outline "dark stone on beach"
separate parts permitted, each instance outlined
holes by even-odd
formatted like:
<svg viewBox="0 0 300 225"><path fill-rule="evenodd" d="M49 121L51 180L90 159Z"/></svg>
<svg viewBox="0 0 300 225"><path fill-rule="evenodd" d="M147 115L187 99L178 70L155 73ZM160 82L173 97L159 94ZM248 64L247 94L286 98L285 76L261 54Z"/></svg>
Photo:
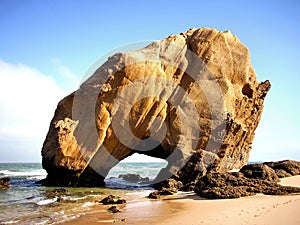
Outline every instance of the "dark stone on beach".
<svg viewBox="0 0 300 225"><path fill-rule="evenodd" d="M108 208L108 211L112 213L116 213L121 212L116 206L110 206L112 207Z"/></svg>
<svg viewBox="0 0 300 225"><path fill-rule="evenodd" d="M126 202L126 200L124 199L119 199L115 201L115 204L125 204Z"/></svg>
<svg viewBox="0 0 300 225"><path fill-rule="evenodd" d="M135 183L139 182L137 183L144 182L142 183L149 182L149 178L148 177L144 177L144 178L138 174L133 174L127 173L129 174L121 174L117 177L122 179L123 179L123 180Z"/></svg>
<svg viewBox="0 0 300 225"><path fill-rule="evenodd" d="M236 198L253 195L257 193L262 193L268 195L285 195L293 193L300 193L300 188L287 186L282 186L273 181L271 181L255 178L251 178L245 177L243 173L239 172L233 173L209 173L197 182L194 191L201 197L211 199L217 199Z"/></svg>
<svg viewBox="0 0 300 225"><path fill-rule="evenodd" d="M115 202L114 198L116 197L112 195L110 195L106 197L99 202L105 205L110 204L114 204Z"/></svg>
<svg viewBox="0 0 300 225"><path fill-rule="evenodd" d="M67 194L68 192L68 190L63 188L56 188L52 190L47 190L46 193L48 195L56 195Z"/></svg>
<svg viewBox="0 0 300 225"><path fill-rule="evenodd" d="M4 178L0 178L0 189L10 189L11 187L9 183L10 179L9 177L2 177Z"/></svg>
<svg viewBox="0 0 300 225"><path fill-rule="evenodd" d="M241 168L240 171L241 172L243 173L245 177L252 178L256 178L270 181L279 182L279 179L276 173L273 169L268 166L264 164L248 164L250 165L246 165Z"/></svg>
<svg viewBox="0 0 300 225"><path fill-rule="evenodd" d="M179 189L180 189L184 186L183 185L181 181L178 181L172 178L168 178L168 179L158 183L154 184L153 187L158 190L159 194L162 195L172 195L177 193Z"/></svg>
<svg viewBox="0 0 300 225"><path fill-rule="evenodd" d="M126 202L126 200L124 199L120 199L120 198L113 195L108 195L108 196L101 200L100 203L105 204L103 205L114 204L125 204Z"/></svg>
<svg viewBox="0 0 300 225"><path fill-rule="evenodd" d="M178 189L174 188L164 188L161 190L157 192L161 195L173 195L177 193L178 191Z"/></svg>
<svg viewBox="0 0 300 225"><path fill-rule="evenodd" d="M275 171L280 178L287 177L291 175L293 176L296 175L300 175L300 162L299 162L292 160L281 160L283 161L273 162L266 162L263 164L267 165L275 170ZM282 172L285 171L286 173Z"/></svg>
<svg viewBox="0 0 300 225"><path fill-rule="evenodd" d="M159 199L160 197L160 195L158 191L153 191L155 192L151 192L148 196L148 198L153 199Z"/></svg>

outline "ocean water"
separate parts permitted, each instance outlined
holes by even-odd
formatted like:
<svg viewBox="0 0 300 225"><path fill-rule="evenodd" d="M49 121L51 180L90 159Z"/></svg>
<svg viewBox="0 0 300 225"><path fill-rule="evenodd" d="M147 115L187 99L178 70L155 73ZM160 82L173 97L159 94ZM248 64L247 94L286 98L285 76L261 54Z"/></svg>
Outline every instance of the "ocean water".
<svg viewBox="0 0 300 225"><path fill-rule="evenodd" d="M119 174L135 173L153 180L161 169L165 167L167 163L129 163L121 162L111 170L106 179L106 187L102 188L65 188L69 192L56 196L46 192L55 188L53 187L43 187L36 183L38 181L46 177L46 171L42 167L40 163L0 163L0 177L10 177L11 189L4 190L0 190L0 224L54 224L84 215L96 204L95 200L100 200L109 194L121 196L129 195L140 190L151 189L151 187L130 183L118 178Z"/></svg>

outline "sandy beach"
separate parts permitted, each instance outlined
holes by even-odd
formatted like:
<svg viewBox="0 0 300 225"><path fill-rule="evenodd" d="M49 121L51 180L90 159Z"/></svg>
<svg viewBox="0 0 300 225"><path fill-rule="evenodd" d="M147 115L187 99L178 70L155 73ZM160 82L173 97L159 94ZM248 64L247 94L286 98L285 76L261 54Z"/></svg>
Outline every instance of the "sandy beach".
<svg viewBox="0 0 300 225"><path fill-rule="evenodd" d="M91 224L145 224L174 225L186 225L217 224L230 225L234 224L269 225L281 225L283 224L296 225L300 224L300 194L285 196L270 196L259 194L255 196L239 198L240 199L212 200L203 199L199 197L192 192L180 192L174 196L167 196L160 200L152 200L145 198L149 192L147 191L134 195L130 201L125 205L119 206L121 213L111 214L106 211L111 206L104 206L100 205L95 207L91 213L71 221L66 222L63 224L82 224L86 225ZM300 176L295 176L282 179L280 184L300 187Z"/></svg>

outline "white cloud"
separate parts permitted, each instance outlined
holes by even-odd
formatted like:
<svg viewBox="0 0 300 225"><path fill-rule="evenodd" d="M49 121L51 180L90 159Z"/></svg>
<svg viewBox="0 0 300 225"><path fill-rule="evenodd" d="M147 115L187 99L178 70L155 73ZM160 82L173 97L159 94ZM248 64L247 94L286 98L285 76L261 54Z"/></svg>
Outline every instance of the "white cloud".
<svg viewBox="0 0 300 225"><path fill-rule="evenodd" d="M166 162L166 161L162 159L156 158L141 154L137 153L134 153L134 154L128 157L121 161L124 162Z"/></svg>
<svg viewBox="0 0 300 225"><path fill-rule="evenodd" d="M58 102L69 93L77 88L79 84L79 78L67 67L57 59L50 59L59 75L59 84L53 77L46 75L35 69L21 64L11 64L0 60L0 162L7 161L41 161L40 154L43 142L48 131L49 124L53 116ZM129 162L144 161L147 162L161 162L162 160L139 154L135 154L124 161Z"/></svg>
<svg viewBox="0 0 300 225"><path fill-rule="evenodd" d="M40 158L40 151L46 134L48 130L50 120L53 116L57 103L61 99L67 94L63 89L59 87L55 80L51 77L44 74L33 68L20 64L10 64L0 60L0 147L0 152L6 154L2 154L0 161L27 161L31 159L35 160Z"/></svg>
<svg viewBox="0 0 300 225"><path fill-rule="evenodd" d="M59 76L60 79L64 86L63 89L68 91L69 92L76 90L79 87L80 83L77 75L68 67L62 63L59 59L55 58L51 58L50 61L54 66L55 70L58 72Z"/></svg>

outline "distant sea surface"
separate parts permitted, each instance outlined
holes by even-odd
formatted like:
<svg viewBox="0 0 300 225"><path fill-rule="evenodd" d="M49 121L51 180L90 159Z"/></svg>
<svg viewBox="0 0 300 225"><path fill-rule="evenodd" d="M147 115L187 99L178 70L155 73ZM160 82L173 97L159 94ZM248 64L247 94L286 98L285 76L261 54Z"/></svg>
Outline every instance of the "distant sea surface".
<svg viewBox="0 0 300 225"><path fill-rule="evenodd" d="M111 170L106 179L106 188L66 188L69 192L59 197L47 194L46 192L55 188L53 187L43 187L36 183L38 181L46 177L46 171L42 167L40 163L0 163L0 177L10 177L11 189L4 190L0 190L0 224L54 224L74 218L78 217L88 212L95 203L96 200L100 200L109 194L124 196L140 190L151 189L150 187L140 186L136 184L132 184L118 178L119 174L123 174L132 173L139 174L143 177L149 177L152 181L161 169L165 167L166 163L162 162L148 163L129 163L121 162Z"/></svg>

